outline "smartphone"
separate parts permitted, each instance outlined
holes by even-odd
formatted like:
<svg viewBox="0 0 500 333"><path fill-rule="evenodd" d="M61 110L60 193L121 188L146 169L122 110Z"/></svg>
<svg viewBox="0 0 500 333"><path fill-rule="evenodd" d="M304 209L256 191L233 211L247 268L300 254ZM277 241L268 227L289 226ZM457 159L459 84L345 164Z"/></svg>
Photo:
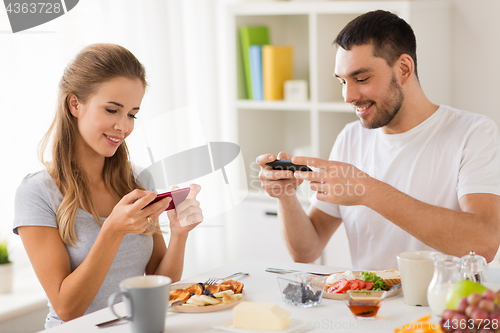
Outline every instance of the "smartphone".
<svg viewBox="0 0 500 333"><path fill-rule="evenodd" d="M180 203L184 201L189 193L190 192L190 188L188 186L187 188L183 188L172 191L159 194L157 196L154 200L149 203L146 207L166 197L171 197L172 199L169 204L169 205L166 210L170 210L175 208L175 205Z"/></svg>
<svg viewBox="0 0 500 333"><path fill-rule="evenodd" d="M305 165L300 165L294 164L289 160L275 160L275 161L267 163L273 170L289 170L294 172L297 171L313 171L312 169Z"/></svg>

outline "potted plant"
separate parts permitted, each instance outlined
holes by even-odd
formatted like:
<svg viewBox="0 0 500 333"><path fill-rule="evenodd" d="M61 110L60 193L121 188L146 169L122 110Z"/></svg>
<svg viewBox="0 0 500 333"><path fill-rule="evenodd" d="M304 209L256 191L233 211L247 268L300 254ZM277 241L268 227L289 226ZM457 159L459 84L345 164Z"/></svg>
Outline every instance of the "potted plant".
<svg viewBox="0 0 500 333"><path fill-rule="evenodd" d="M0 240L0 293L8 293L12 292L13 272L12 262L9 259L9 255L8 244L6 240Z"/></svg>

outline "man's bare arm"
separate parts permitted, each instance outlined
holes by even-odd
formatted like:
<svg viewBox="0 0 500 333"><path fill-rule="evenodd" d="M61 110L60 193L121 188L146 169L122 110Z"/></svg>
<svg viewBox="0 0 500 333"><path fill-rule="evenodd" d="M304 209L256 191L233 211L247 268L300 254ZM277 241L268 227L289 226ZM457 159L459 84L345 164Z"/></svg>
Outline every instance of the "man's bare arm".
<svg viewBox="0 0 500 333"><path fill-rule="evenodd" d="M328 215L311 204L307 213L303 209L296 197L284 199L278 200L278 216L280 223L281 233L290 254L295 262L309 263L319 258L331 237L340 225L342 221L341 219Z"/></svg>
<svg viewBox="0 0 500 333"><path fill-rule="evenodd" d="M256 161L262 169L259 176L263 188L269 195L278 199L278 215L282 236L293 259L297 262L312 262L320 256L331 236L341 223L341 219L336 218L326 214L313 206L311 206L308 213L305 212L296 196L294 189L302 183L302 180L295 179L293 171L275 171L265 164L275 160L276 156L272 154L265 154L258 157ZM278 159L291 159L290 155L284 152L280 152Z"/></svg>
<svg viewBox="0 0 500 333"><path fill-rule="evenodd" d="M329 202L341 205L363 205L374 210L384 217L427 245L437 250L451 255L462 256L472 250L486 258L489 262L493 260L500 243L500 197L492 194L469 194L462 197L459 201L461 212L428 204L411 197L389 185L373 178L350 164L307 157L294 157L293 162L299 164L305 164L315 167L322 168L325 172L297 172L293 175L300 180L309 180L311 189L318 192L317 196L318 200Z"/></svg>
<svg viewBox="0 0 500 333"><path fill-rule="evenodd" d="M374 210L418 239L429 246L441 252L459 256L467 255L471 250L485 257L489 263L494 259L500 243L500 197L496 195L483 193L465 195L458 201L462 211L456 211L427 204L413 198L382 182L372 179L368 196L365 200L366 206Z"/></svg>

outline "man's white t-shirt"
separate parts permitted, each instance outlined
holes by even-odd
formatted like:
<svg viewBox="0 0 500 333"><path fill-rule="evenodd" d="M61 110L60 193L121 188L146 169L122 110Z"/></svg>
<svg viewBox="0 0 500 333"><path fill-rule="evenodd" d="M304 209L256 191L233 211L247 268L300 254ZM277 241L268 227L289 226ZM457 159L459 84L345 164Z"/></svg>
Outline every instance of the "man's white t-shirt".
<svg viewBox="0 0 500 333"><path fill-rule="evenodd" d="M349 163L379 180L418 200L432 205L460 211L459 199L466 194L475 193L488 193L500 195L500 140L497 125L488 117L440 105L437 111L422 123L408 131L400 134L384 134L381 129L365 129L359 121L348 124L339 135L334 145L329 159ZM345 225L354 268L375 270L397 268L397 254L404 251L419 250L434 250L366 206L342 206L320 201L314 195L310 202L319 209L328 214L342 219ZM392 201L392 205L400 204Z"/></svg>

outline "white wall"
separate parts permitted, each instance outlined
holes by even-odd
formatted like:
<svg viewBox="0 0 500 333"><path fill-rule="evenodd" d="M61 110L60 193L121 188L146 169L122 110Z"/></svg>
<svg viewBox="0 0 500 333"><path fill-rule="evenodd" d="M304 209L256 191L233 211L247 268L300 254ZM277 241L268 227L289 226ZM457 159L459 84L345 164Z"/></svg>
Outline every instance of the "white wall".
<svg viewBox="0 0 500 333"><path fill-rule="evenodd" d="M0 170L3 180L0 190L0 210L2 214L0 221L0 239L5 238L9 239L12 252L12 259L15 263L26 262L25 254L19 237L12 235L12 224L14 217L14 197L17 186L26 174L42 169L42 165L38 161L36 152L38 143L48 128L53 117L57 94L57 86L65 66L84 45L99 42L115 43L125 46L138 57L147 69L147 77L150 85L140 109L149 111L142 113L143 117L165 106L166 101L172 101L166 81L169 74L166 64L167 42L168 26L164 17L167 17L166 1L150 2L142 4L134 0L106 0L106 5L97 0L83 1L68 13L54 20L23 32L12 34L6 11L0 4L0 110L4 119L0 123Z"/></svg>
<svg viewBox="0 0 500 333"><path fill-rule="evenodd" d="M496 100L500 93L500 21L497 17L500 13L500 0L453 0L453 19L453 79L452 100L455 107L487 115L492 118L500 128L500 105Z"/></svg>

